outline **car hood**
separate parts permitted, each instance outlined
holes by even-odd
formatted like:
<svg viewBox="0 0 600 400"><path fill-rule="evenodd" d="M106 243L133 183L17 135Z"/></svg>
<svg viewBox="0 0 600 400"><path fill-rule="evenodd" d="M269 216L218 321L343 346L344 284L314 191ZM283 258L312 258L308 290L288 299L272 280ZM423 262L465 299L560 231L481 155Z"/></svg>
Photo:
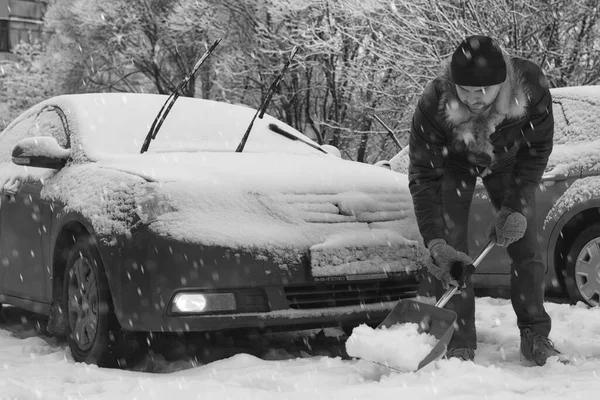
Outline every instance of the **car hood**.
<svg viewBox="0 0 600 400"><path fill-rule="evenodd" d="M116 229L129 229L130 223L141 223L157 235L174 240L206 246L218 246L249 253L285 268L298 268L309 258L313 276L413 270L423 265L427 256L418 232L406 176L380 167L344 160L325 154L306 155L292 154L238 153L146 153L138 156L100 160L96 162L67 166L46 186L44 196L63 200L67 207L85 214L105 234L114 234ZM134 212L139 218L128 218Z"/></svg>
<svg viewBox="0 0 600 400"><path fill-rule="evenodd" d="M367 164L340 159L331 155L317 153L313 155L287 154L243 153L148 153L137 156L98 160L98 166L115 169L137 175L149 181L160 182L188 182L193 185L226 186L240 190L261 190L300 193L331 193L352 190L358 190L370 192L407 193L407 179L405 175L392 173L388 170Z"/></svg>

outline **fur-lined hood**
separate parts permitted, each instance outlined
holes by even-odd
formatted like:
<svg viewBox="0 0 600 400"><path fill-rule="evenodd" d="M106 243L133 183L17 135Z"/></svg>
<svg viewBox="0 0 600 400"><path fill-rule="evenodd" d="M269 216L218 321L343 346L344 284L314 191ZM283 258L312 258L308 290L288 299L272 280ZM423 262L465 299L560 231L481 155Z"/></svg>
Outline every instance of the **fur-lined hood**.
<svg viewBox="0 0 600 400"><path fill-rule="evenodd" d="M519 70L515 67L511 58L505 54L505 60L507 68L507 78L501 85L500 90L489 112L482 116L475 115L459 100L454 83L450 79L450 63L446 65L443 74L440 78L442 91L438 106L439 111L446 125L454 134L454 144L460 147L466 147L471 153L486 154L493 158L493 147L490 140L490 135L494 133L498 125L505 121L522 119L526 116L528 107L530 103L530 91Z"/></svg>

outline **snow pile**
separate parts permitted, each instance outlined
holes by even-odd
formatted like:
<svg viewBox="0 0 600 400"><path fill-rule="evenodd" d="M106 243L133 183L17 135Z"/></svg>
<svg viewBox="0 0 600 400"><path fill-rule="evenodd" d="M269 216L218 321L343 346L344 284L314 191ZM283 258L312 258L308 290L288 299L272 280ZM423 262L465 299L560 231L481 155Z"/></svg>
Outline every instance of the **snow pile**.
<svg viewBox="0 0 600 400"><path fill-rule="evenodd" d="M420 363L432 350L437 343L437 339L431 334L418 332L418 323L399 323L391 326L373 329L367 325L362 324L355 328L346 343L346 350L349 356L363 359L396 368L405 371L416 371Z"/></svg>
<svg viewBox="0 0 600 400"><path fill-rule="evenodd" d="M592 176L576 180L561 196L554 204L545 219L544 224L544 228L551 221L559 218L566 212L578 204L587 202L591 200L600 198L600 176Z"/></svg>

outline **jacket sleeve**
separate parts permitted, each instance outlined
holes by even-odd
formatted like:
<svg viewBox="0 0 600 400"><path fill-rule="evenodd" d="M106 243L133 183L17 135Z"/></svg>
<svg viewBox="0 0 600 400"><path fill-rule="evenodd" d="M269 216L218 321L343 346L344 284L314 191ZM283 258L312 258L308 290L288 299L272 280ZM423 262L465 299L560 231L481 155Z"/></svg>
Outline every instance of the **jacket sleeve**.
<svg viewBox="0 0 600 400"><path fill-rule="evenodd" d="M511 185L502 205L522 213L525 205L531 204L535 199L535 192L540 182L547 165L549 157L553 148L554 122L551 96L548 85L543 84L542 95L532 107L529 120L522 129L523 140L516 156L516 161L512 176ZM545 78L540 80L545 84Z"/></svg>
<svg viewBox="0 0 600 400"><path fill-rule="evenodd" d="M412 197L419 230L426 246L433 239L439 238L446 239L442 202L442 183L444 160L444 155L447 151L446 146L446 136L442 128L435 118L438 111L438 96L434 83L427 87L418 103L413 116L409 141L409 187Z"/></svg>

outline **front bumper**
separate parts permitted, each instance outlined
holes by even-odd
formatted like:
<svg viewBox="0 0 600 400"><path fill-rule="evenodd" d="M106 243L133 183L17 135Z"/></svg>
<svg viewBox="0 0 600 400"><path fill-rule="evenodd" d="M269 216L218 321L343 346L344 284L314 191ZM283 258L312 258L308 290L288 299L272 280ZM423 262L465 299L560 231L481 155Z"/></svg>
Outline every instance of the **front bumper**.
<svg viewBox="0 0 600 400"><path fill-rule="evenodd" d="M304 310L289 309L258 313L238 313L230 314L174 316L162 315L149 316L136 320L130 327L123 327L134 331L169 332L205 332L244 328L260 329L289 330L334 327L356 326L363 323L371 325L377 325L385 319L397 302L378 303L361 306L352 306Z"/></svg>
<svg viewBox="0 0 600 400"><path fill-rule="evenodd" d="M101 246L101 251L111 290L115 311L122 328L131 331L160 332L202 332L242 328L304 329L337 326L355 326L361 323L379 324L400 299L415 297L417 284L416 276L409 273L376 279L353 280L333 279L328 282L318 282L311 277L308 260L302 260L295 265L282 268L265 258L238 252L234 254L229 248L206 247L159 238L147 231L141 231L129 238L113 241L111 245ZM181 292L201 292L234 293L237 310L204 314L173 314L170 305L174 297Z"/></svg>

